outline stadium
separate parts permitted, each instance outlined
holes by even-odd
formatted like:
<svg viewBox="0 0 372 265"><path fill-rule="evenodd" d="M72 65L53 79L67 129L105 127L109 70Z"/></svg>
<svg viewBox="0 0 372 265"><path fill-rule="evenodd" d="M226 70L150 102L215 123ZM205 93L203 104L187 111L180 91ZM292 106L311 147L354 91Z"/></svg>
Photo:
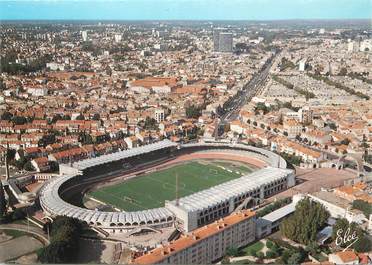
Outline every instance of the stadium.
<svg viewBox="0 0 372 265"><path fill-rule="evenodd" d="M46 182L40 192L40 203L46 215L52 217L60 215L76 218L97 229L110 233L120 233L133 234L170 227L174 227L185 232L191 231L240 209L253 207L264 199L295 185L295 176L293 170L287 169L287 162L275 153L243 144L218 142L204 142L184 144L177 144L168 140L163 140L158 142L76 162L71 164L60 165L60 176ZM87 197L108 205L109 209L89 209L84 207L84 201Z"/></svg>

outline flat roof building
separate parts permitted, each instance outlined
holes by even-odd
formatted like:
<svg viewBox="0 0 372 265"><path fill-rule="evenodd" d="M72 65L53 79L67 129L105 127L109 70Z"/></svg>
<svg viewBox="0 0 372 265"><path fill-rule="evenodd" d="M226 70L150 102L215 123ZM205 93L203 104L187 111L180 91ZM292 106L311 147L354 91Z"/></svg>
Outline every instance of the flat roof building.
<svg viewBox="0 0 372 265"><path fill-rule="evenodd" d="M218 28L213 30L213 43L214 47L213 47L215 52L232 52L233 50L233 34L228 32L226 32L226 29Z"/></svg>
<svg viewBox="0 0 372 265"><path fill-rule="evenodd" d="M181 222L183 229L187 232L191 231L199 227L229 214L242 204L257 200L261 200L265 198L295 185L295 177L292 170L279 168L267 167L241 177L210 188L173 201L166 202L165 207L174 213Z"/></svg>

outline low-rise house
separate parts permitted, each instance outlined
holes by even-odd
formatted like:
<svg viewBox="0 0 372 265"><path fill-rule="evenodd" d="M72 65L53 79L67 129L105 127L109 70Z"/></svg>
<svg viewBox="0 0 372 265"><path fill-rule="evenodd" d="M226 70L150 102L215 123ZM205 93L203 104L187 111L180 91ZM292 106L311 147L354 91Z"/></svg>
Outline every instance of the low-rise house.
<svg viewBox="0 0 372 265"><path fill-rule="evenodd" d="M300 134L303 139L307 139L309 143L313 144L315 143L322 144L322 145L330 141L331 141L332 137L327 132L318 130L310 130Z"/></svg>
<svg viewBox="0 0 372 265"><path fill-rule="evenodd" d="M292 119L287 119L283 121L283 127L284 131L288 133L288 137L290 138L294 138L298 135L300 135L302 131L302 124L297 121L298 120Z"/></svg>
<svg viewBox="0 0 372 265"><path fill-rule="evenodd" d="M230 123L230 130L235 133L240 134L244 134L245 132L245 128L243 127L245 127L242 123L242 122L238 120L235 120Z"/></svg>
<svg viewBox="0 0 372 265"><path fill-rule="evenodd" d="M362 200L364 201L372 204L372 195L368 194L367 188L367 184L363 182L359 182L355 184L350 186L342 186L335 189L334 192L336 195L349 201L352 202L355 200Z"/></svg>
<svg viewBox="0 0 372 265"><path fill-rule="evenodd" d="M138 139L134 136L130 136L132 137L128 137L124 138L124 140L128 148L129 149L130 149L134 148L138 146Z"/></svg>
<svg viewBox="0 0 372 265"><path fill-rule="evenodd" d="M62 151L54 153L48 155L48 159L52 161L55 161L61 164L71 163L84 159L88 157L88 154L83 148L79 147L75 147Z"/></svg>
<svg viewBox="0 0 372 265"><path fill-rule="evenodd" d="M37 172L45 172L50 170L50 163L47 157L41 157L33 159L31 161L32 166L34 167Z"/></svg>
<svg viewBox="0 0 372 265"><path fill-rule="evenodd" d="M348 250L346 251L342 251L330 254L329 253L328 259L329 257L329 262L336 264L349 265L366 264L370 264L371 261L367 255L365 254L360 253L360 254L357 253L352 250Z"/></svg>
<svg viewBox="0 0 372 265"><path fill-rule="evenodd" d="M42 148L36 147L28 147L23 150L23 154L26 158L31 159L37 158L46 155L46 154L45 150L40 149ZM16 160L18 158L19 152L17 152L16 156Z"/></svg>
<svg viewBox="0 0 372 265"><path fill-rule="evenodd" d="M366 218L363 213L359 210L355 209L351 209L351 204L349 201L338 196L334 192L326 191L320 191L312 194L308 194L309 198L322 204L330 213L331 217L336 218L346 218L350 222L354 222L359 224L363 223Z"/></svg>

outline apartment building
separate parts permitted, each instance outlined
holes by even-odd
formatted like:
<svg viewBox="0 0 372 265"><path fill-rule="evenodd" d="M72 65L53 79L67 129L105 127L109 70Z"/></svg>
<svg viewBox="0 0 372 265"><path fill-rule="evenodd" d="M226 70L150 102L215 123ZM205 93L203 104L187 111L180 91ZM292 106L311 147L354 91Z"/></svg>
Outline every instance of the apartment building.
<svg viewBox="0 0 372 265"><path fill-rule="evenodd" d="M132 263L137 264L208 264L221 258L226 254L226 250L230 247L241 247L247 245L255 240L255 225L256 221L255 213L249 210L245 210L236 212L211 224L207 225L193 231L170 243L157 248L148 253L133 260Z"/></svg>

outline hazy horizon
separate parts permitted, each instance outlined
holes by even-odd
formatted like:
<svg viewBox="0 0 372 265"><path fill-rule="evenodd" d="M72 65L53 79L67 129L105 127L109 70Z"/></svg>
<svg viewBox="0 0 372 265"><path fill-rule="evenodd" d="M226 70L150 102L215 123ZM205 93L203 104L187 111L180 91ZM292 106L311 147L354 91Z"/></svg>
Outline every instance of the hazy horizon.
<svg viewBox="0 0 372 265"><path fill-rule="evenodd" d="M372 2L368 0L284 0L279 1L273 0L203 0L199 1L193 0L113 0L107 1L99 0L89 1L85 0L81 1L63 0L59 1L33 0L0 0L0 20L79 20L140 21L177 20L182 21L186 20L207 21L213 20L264 21L289 20L356 20L372 18Z"/></svg>

